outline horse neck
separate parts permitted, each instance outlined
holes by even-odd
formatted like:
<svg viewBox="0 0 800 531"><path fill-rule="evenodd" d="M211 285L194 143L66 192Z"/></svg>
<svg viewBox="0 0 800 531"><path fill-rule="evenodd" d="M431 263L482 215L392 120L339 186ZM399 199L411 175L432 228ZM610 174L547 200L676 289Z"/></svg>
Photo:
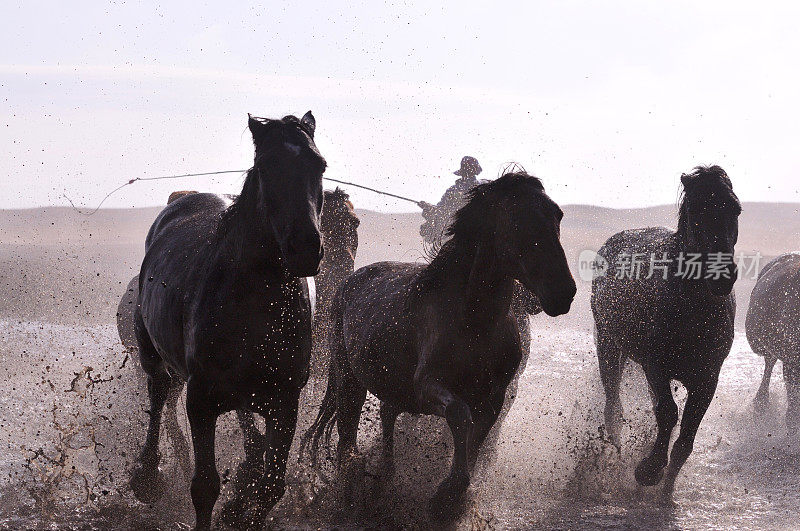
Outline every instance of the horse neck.
<svg viewBox="0 0 800 531"><path fill-rule="evenodd" d="M682 295L675 302L675 304L693 306L699 302L713 299L703 279L682 278L677 276L670 276L673 287ZM685 210L681 209L678 225L677 229L670 242L669 247L667 252L672 260L676 260L681 253L685 257L689 254L697 252L692 246L690 242L688 220Z"/></svg>
<svg viewBox="0 0 800 531"><path fill-rule="evenodd" d="M322 296L326 298L332 298L341 281L354 271L353 262L346 250L336 253L327 253L320 266L320 273L315 278L318 296Z"/></svg>
<svg viewBox="0 0 800 531"><path fill-rule="evenodd" d="M284 270L280 263L278 244L271 230L267 230L265 219L259 219L257 204L257 192L249 172L242 193L223 215L219 230L219 236L222 241L221 250L231 262L228 267L259 271L280 277L284 277Z"/></svg>
<svg viewBox="0 0 800 531"><path fill-rule="evenodd" d="M479 241L472 240L464 241L455 235L442 249L428 267L435 268L441 286L447 291L460 298L468 320L474 319L478 322L491 322L490 317L509 313L513 288L513 279L502 272L493 242L489 240Z"/></svg>

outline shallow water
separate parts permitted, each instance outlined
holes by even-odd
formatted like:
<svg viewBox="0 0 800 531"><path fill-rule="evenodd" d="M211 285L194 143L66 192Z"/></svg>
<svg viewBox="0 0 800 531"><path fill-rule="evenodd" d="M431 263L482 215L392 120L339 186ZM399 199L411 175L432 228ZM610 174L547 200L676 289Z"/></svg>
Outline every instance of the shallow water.
<svg viewBox="0 0 800 531"><path fill-rule="evenodd" d="M534 337L531 358L521 379L519 395L501 431L497 458L471 486L461 517L451 525L457 528L530 527L564 529L625 528L676 529L795 529L800 513L800 443L786 436L782 418L786 404L779 362L773 378L771 409L756 422L752 405L764 362L751 352L743 335L738 333L730 356L723 367L718 391L699 432L694 451L678 479L672 502L663 501L657 488L637 489L631 471L655 433L650 404L639 367L628 367L623 388L626 424L621 453L604 441L599 429L603 400L590 331L556 328L557 321L533 318ZM159 503L149 506L136 502L126 487L127 469L144 437L145 391L134 364L126 360L112 326L78 327L40 323L0 321L0 478L0 527L18 529L186 529L193 521L186 482L175 466L167 439L162 437L162 466L173 487ZM372 479L376 468L377 413L375 401L369 401L363 418L360 439L369 484L384 490L366 492L364 513L333 516L331 490L291 454L288 493L272 513L272 527L328 527L336 523L347 526L428 527L425 503L448 469L449 440L438 419L402 418L397 429L397 475L387 483ZM235 467L240 441L230 416L222 422L218 432L219 470L225 479ZM298 433L302 433L318 403L323 382L308 383ZM679 385L676 394L682 404L685 394Z"/></svg>

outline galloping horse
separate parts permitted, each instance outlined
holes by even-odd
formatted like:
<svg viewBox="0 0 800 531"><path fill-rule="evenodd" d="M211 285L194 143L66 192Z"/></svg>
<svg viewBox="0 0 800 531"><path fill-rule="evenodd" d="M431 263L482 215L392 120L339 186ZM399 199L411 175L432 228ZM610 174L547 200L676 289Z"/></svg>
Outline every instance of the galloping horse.
<svg viewBox="0 0 800 531"><path fill-rule="evenodd" d="M718 166L700 167L681 177L684 190L677 232L662 227L622 231L608 239L598 253L608 266L608 272L593 279L591 304L596 326L596 342L600 373L606 396L605 423L611 439L618 445L622 411L619 388L625 358L630 358L642 366L653 397L658 434L650 454L639 463L634 473L640 485L657 485L663 477L671 434L678 418L678 409L671 392L670 380L678 380L687 388L688 398L681 421L680 434L673 446L663 493L671 495L676 477L692 450L696 433L715 392L721 367L729 353L734 337L735 298L732 289L738 273L733 260L734 247L738 236L738 217L742 209L726 173ZM642 258L650 259L650 267L642 268Z"/></svg>
<svg viewBox="0 0 800 531"><path fill-rule="evenodd" d="M788 405L786 415L786 422L789 432L794 433L800 425L800 253L787 253L776 258L768 263L761 272L752 293L745 323L747 339L753 351L765 357L765 367L761 384L755 399L757 410L765 407L768 403L770 378L774 365L779 358L782 362Z"/></svg>
<svg viewBox="0 0 800 531"><path fill-rule="evenodd" d="M360 222L346 193L338 188L333 191L325 190L320 225L325 253L320 265L320 272L315 278L316 286L316 310L313 321L312 375L314 366L321 367L327 359L326 337L330 303L336 289L343 279L353 271L358 242L357 228ZM128 284L117 308L117 327L121 342L134 363L138 365L138 347L135 335L134 314L139 292L138 274ZM170 395L164 407L163 418L165 429L173 447L179 467L190 481L191 476L188 446L178 423L176 411L180 394L176 392ZM246 410L240 409L237 414L244 436L246 450L258 451L259 445L251 443L264 439L256 428L254 416ZM250 476L246 466L235 476L234 492L238 492L257 479ZM169 194L168 205L186 195L198 193L197 191L179 191ZM225 516L242 508L235 504L227 504L224 509ZM140 365L137 372L142 372Z"/></svg>
<svg viewBox="0 0 800 531"><path fill-rule="evenodd" d="M237 520L229 523L240 528L261 526L267 514L285 491L285 465L296 424L299 395L308 378L311 343L311 310L307 287L301 278L317 274L323 253L319 222L323 202L322 177L326 164L314 142L315 120L309 111L301 120L291 115L277 120L249 118L248 124L255 144L255 164L247 173L242 192L233 203L214 194L189 194L168 205L157 217L146 238L146 253L139 276L139 296L134 316L141 366L147 374L151 409L147 439L131 478L131 487L139 500L152 501L158 494L159 431L162 409L169 396L187 384L187 414L191 428L196 465L191 490L198 529L210 529L212 512L221 487L215 463L215 428L218 415L236 408L257 413L265 418L267 433L247 455L246 468L259 471L258 478L234 500L243 510L228 513Z"/></svg>
<svg viewBox="0 0 800 531"><path fill-rule="evenodd" d="M539 179L518 171L474 188L466 205L459 210L448 232L453 236L428 265L387 262L373 264L358 270L339 287L332 308L331 358L327 390L318 415L304 439L316 454L322 436L328 441L334 421L338 427L337 465L343 475L355 452L358 424L367 389L381 400L385 469L392 470L393 428L399 412L432 414L446 418L455 444L451 471L430 503L433 512L447 511L469 485L469 465L502 409L506 389L522 359L519 331L510 307L515 278L538 296L547 315L556 316L567 312L577 289L558 238L562 211L546 194Z"/></svg>

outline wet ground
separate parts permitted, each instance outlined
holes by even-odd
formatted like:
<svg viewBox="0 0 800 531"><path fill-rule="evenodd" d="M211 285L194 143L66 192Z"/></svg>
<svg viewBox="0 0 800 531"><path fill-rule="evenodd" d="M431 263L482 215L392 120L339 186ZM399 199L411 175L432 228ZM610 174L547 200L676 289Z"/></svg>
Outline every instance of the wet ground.
<svg viewBox="0 0 800 531"><path fill-rule="evenodd" d="M782 421L785 399L779 362L773 379L771 408L756 421L752 404L763 366L740 333L723 368L718 392L700 430L693 453L677 482L673 500L663 500L658 488L637 488L631 471L655 433L644 379L636 366L627 368L623 393L626 421L621 452L603 440L600 428L603 402L591 334L587 329L558 329L556 321L535 317L532 355L521 379L519 395L501 431L496 460L474 479L460 516L446 526L463 529L515 528L580 529L611 528L685 529L795 529L800 512L800 440L787 438ZM138 503L126 488L127 470L144 436L145 392L134 364L126 359L112 326L72 326L0 320L0 478L0 527L14 529L186 529L194 522L186 482L176 466L166 437L162 437L163 466L172 487L161 501L151 506ZM290 459L288 493L273 512L269 523L273 528L360 527L428 527L445 523L429 521L425 505L448 468L450 439L439 420L401 417L396 434L396 475L389 480L378 476L378 427L376 402L367 402L360 435L366 481L361 511L341 513L334 504L334 486L307 468L295 449ZM225 482L235 468L240 440L230 415L218 426L219 469ZM325 382L314 380L307 386L298 434L310 423ZM675 394L682 401L685 395L679 385ZM228 494L229 484L223 485L223 497ZM323 466L323 478L332 472Z"/></svg>

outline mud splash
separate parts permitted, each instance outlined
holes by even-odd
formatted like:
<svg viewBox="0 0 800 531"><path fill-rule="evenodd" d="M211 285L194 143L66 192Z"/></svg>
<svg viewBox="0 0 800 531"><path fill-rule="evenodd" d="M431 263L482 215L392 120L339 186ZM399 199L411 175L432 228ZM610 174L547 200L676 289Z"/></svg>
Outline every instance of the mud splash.
<svg viewBox="0 0 800 531"><path fill-rule="evenodd" d="M787 437L783 428L784 392L780 371L775 370L770 409L756 421L751 404L763 364L750 350L740 334L723 369L719 389L699 433L694 452L677 482L673 502L664 502L657 488L639 488L633 480L632 470L652 439L654 427L644 380L638 367L628 367L622 389L626 420L621 450L608 443L601 428L602 397L591 335L587 330L558 329L545 321L533 319L534 337L529 365L520 382L520 391L502 431L496 460L474 479L460 517L448 526L461 529L519 528L590 529L599 528L790 529L800 514L800 441ZM127 472L144 437L147 404L141 376L126 357L111 326L80 327L0 320L0 443L4 446L0 462L0 527L12 529L187 529L194 520L188 490L165 437L162 442L162 467L174 486L160 502L149 506L136 502L127 488ZM428 520L426 502L449 467L450 443L445 425L438 419L402 416L396 430L396 473L391 479L380 476L378 403L371 399L365 407L360 434L364 483L359 511L338 511L335 502L336 486L329 463L322 474L309 470L294 448L288 472L289 490L269 519L272 528L304 528L333 526L424 527L442 524ZM223 499L228 493L230 475L239 460L240 439L234 422L227 416L218 429L218 467L224 479ZM306 388L298 434L308 426L321 397L325 382L313 381ZM675 392L681 406L685 397L681 387ZM188 433L182 411L179 416L184 432Z"/></svg>

